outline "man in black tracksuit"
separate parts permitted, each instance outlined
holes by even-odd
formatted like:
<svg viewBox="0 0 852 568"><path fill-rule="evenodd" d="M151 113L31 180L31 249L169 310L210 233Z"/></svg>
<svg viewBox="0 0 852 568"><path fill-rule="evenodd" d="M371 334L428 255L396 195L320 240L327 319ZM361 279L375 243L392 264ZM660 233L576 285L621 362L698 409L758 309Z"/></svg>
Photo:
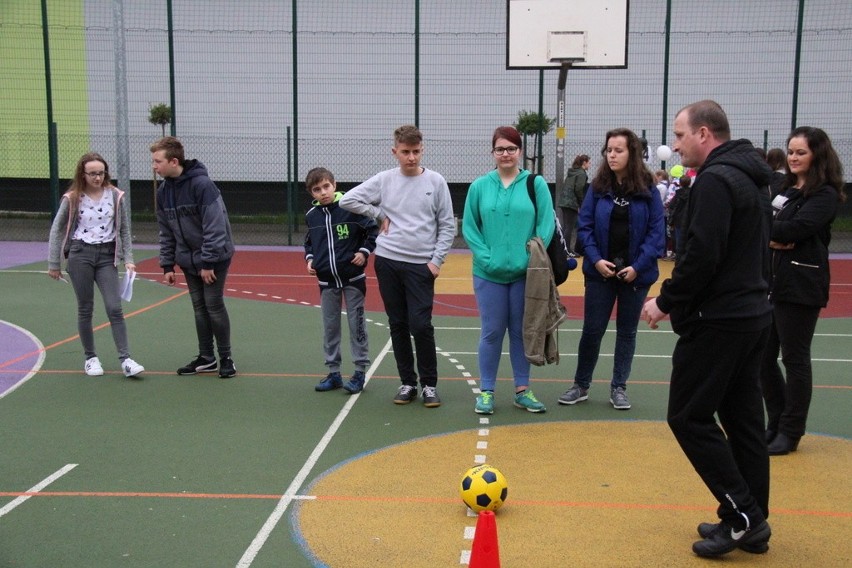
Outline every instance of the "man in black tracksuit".
<svg viewBox="0 0 852 568"><path fill-rule="evenodd" d="M737 548L754 553L766 552L771 531L768 524L769 470L762 397L759 384L761 354L768 339L771 311L767 296L767 276L771 211L768 183L772 172L748 140L730 140L730 130L724 110L714 101L701 101L681 109L674 122L675 150L681 154L683 166L699 168L691 191L684 247L670 278L663 283L660 296L647 302L641 316L653 328L667 313L679 338L674 351L667 420L672 431L688 459L718 501L719 523L702 523L697 529L703 539L694 543L693 551L700 556L719 556Z"/></svg>

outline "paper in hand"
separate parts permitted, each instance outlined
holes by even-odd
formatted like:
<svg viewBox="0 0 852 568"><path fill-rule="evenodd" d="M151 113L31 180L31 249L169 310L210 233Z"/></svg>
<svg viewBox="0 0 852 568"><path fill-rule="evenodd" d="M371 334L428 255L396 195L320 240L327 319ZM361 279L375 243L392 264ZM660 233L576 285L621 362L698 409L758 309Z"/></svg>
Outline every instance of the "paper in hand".
<svg viewBox="0 0 852 568"><path fill-rule="evenodd" d="M133 288L133 283L136 278L136 272L131 270L127 270L121 284L121 298L126 302L130 302L132 298Z"/></svg>

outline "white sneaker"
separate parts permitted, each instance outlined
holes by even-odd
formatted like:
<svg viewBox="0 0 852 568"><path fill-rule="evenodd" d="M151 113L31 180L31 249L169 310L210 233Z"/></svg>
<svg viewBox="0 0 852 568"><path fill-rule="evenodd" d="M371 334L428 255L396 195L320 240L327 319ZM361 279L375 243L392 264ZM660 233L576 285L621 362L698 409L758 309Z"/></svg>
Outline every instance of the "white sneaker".
<svg viewBox="0 0 852 568"><path fill-rule="evenodd" d="M126 377L134 377L140 374L145 371L144 367L136 362L130 358L126 358L122 363L122 368L124 373Z"/></svg>
<svg viewBox="0 0 852 568"><path fill-rule="evenodd" d="M93 357L86 360L84 368L86 375L91 376L101 376L105 373L98 357Z"/></svg>

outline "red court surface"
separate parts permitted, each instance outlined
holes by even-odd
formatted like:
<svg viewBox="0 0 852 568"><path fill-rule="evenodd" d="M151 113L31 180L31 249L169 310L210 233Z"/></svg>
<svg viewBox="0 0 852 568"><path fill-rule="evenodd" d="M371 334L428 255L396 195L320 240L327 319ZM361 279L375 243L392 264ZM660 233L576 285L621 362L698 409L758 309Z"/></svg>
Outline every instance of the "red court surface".
<svg viewBox="0 0 852 568"><path fill-rule="evenodd" d="M267 251L239 250L235 256L228 277L228 296L265 301L317 304L319 300L319 290L314 277L307 274L302 251ZM822 318L852 317L852 259L843 258L831 260L832 285L829 306L820 313ZM478 316L475 299L470 289L470 265L462 275L453 274L452 278L469 281L444 288L466 289L458 293L446 293L439 290L436 294L434 310L434 315L463 316ZM580 289L579 293L562 293L562 302L568 308L569 319L582 319L583 312L582 283L582 274L579 268L570 274L568 283L560 288L570 285L573 290ZM368 289L366 303L366 310L380 312L384 311L371 262L368 268ZM140 272L156 274L160 271L155 257L141 262L138 268ZM672 263L661 262L661 280L671 271ZM652 288L651 296L657 291ZM458 253L468 257L467 253ZM441 276L445 277L446 269Z"/></svg>

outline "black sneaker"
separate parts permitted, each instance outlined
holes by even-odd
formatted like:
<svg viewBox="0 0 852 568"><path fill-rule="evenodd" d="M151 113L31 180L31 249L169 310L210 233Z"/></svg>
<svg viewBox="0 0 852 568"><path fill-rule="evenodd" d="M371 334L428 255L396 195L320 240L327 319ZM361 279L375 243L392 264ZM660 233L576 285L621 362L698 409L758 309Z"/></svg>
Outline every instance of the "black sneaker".
<svg viewBox="0 0 852 568"><path fill-rule="evenodd" d="M399 387L398 392L393 401L396 404L402 405L410 403L417 398L417 386L403 384L403 385Z"/></svg>
<svg viewBox="0 0 852 568"><path fill-rule="evenodd" d="M762 554L767 552L769 548L768 539L764 541L752 543L743 543L739 545L740 549L746 552L754 554ZM711 538L715 532L719 530L721 523L700 523L697 528L698 533L703 539Z"/></svg>
<svg viewBox="0 0 852 568"><path fill-rule="evenodd" d="M236 368L234 363L231 357L224 357L220 360L219 373L219 378L233 378L236 374Z"/></svg>
<svg viewBox="0 0 852 568"><path fill-rule="evenodd" d="M763 543L768 548L768 541L771 536L771 530L769 524L764 520L752 529L738 531L723 521L719 523L716 530L709 536L700 541L695 542L692 547L695 554L702 557L715 557L720 556L744 545L748 545L756 547Z"/></svg>
<svg viewBox="0 0 852 568"><path fill-rule="evenodd" d="M422 390L423 403L425 407L430 408L438 407L441 405L441 401L437 393L436 387L432 386L424 386Z"/></svg>
<svg viewBox="0 0 852 568"><path fill-rule="evenodd" d="M217 371L217 363L215 358L210 358L199 355L191 362L177 370L177 375L193 375L199 373L211 373Z"/></svg>

